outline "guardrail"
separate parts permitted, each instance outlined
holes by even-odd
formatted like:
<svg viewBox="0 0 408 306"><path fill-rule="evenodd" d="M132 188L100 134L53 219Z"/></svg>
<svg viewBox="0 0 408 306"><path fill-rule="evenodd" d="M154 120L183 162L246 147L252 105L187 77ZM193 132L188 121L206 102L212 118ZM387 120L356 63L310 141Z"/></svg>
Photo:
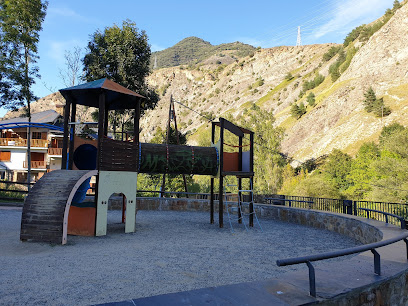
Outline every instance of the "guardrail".
<svg viewBox="0 0 408 306"><path fill-rule="evenodd" d="M314 201L301 200L291 199L273 198L265 198L265 200L267 203L268 204L273 204L273 201L282 201L290 203L288 205L289 207L293 206L291 204L292 202L301 203L309 203L309 207L310 209L311 207L310 203L311 204L315 203L314 202Z"/></svg>
<svg viewBox="0 0 408 306"><path fill-rule="evenodd" d="M309 291L311 296L316 297L316 286L315 271L313 266L310 262L334 258L353 254L360 253L370 250L374 256L374 273L381 276L381 269L380 254L376 251L376 247L377 248L392 244L402 240L405 242L406 246L407 260L408 258L408 231L395 237L387 240L382 241L359 246L341 250L312 255L302 257L292 258L277 260L276 263L279 266L285 266L299 264L304 263L308 266L309 272Z"/></svg>
<svg viewBox="0 0 408 306"><path fill-rule="evenodd" d="M11 189L5 188L0 188L0 192L1 192L0 196L0 200L15 201L23 202L23 198L14 197L10 196L5 196L4 193L7 195L8 194L18 194L16 195L23 194L28 194L28 190ZM26 182L14 182L12 181L0 180L0 185L3 184L8 185L6 186L13 185L11 186L19 185L28 186L29 184ZM30 185L33 185L36 183L30 183Z"/></svg>
<svg viewBox="0 0 408 306"><path fill-rule="evenodd" d="M377 210L370 209L364 208L359 208L359 210L366 211L367 213L367 219L370 219L370 212L373 212L383 214L385 217L385 222L388 223L388 216L394 217L395 218L399 220L401 224L401 229L407 229L406 222L406 220L402 217L395 214L385 212Z"/></svg>

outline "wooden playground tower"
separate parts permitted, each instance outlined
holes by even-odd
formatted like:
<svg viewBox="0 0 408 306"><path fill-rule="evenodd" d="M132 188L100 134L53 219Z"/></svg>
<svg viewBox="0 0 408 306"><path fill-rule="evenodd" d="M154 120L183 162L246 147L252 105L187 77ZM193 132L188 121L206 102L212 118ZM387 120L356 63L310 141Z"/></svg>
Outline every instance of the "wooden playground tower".
<svg viewBox="0 0 408 306"><path fill-rule="evenodd" d="M218 146L206 147L139 143L139 129L140 107L144 97L121 86L107 79L103 79L60 90L66 101L64 112L64 133L62 159L62 169L48 173L33 187L24 204L22 218L20 240L41 241L66 244L67 240L68 226L68 217L72 203L84 185L92 176L96 176L96 195L94 213L94 235L99 236L106 235L108 202L110 196L114 193L122 193L126 199L126 215L125 232L135 232L137 173L155 173L211 175L211 209L210 222L214 224L214 178L219 176L219 226L223 228L223 181L225 176L232 175L238 177L238 190L242 187L242 178L249 178L251 190L253 183L253 132L236 126L221 117L219 122L212 122L212 142L214 143L216 126L220 127L220 140ZM78 148L71 124L76 121L76 105L82 105L99 108L97 151L97 157L92 166L73 171ZM108 139L108 111L120 109L133 109L135 113L133 143ZM239 137L238 163L236 162L233 170L224 169L223 165L225 160L223 139L225 129ZM242 149L242 141L245 134L250 134L250 151L245 159ZM253 227L253 214L249 214L249 224ZM253 213L253 204L249 208Z"/></svg>

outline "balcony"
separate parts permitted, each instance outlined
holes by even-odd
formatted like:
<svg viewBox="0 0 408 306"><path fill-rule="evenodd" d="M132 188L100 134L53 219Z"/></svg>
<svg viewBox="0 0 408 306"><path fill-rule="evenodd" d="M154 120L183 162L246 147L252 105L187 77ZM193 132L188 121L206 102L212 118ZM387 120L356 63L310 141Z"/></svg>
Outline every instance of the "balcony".
<svg viewBox="0 0 408 306"><path fill-rule="evenodd" d="M46 161L31 161L31 169L45 169L46 167ZM23 168L28 168L28 163L27 161L23 161Z"/></svg>
<svg viewBox="0 0 408 306"><path fill-rule="evenodd" d="M62 148L48 148L48 155L57 155L61 156L62 154Z"/></svg>
<svg viewBox="0 0 408 306"><path fill-rule="evenodd" d="M27 147L27 139L17 138L0 138L0 146L12 146L23 147ZM46 147L48 146L48 142L47 140L37 139L31 139L31 147Z"/></svg>

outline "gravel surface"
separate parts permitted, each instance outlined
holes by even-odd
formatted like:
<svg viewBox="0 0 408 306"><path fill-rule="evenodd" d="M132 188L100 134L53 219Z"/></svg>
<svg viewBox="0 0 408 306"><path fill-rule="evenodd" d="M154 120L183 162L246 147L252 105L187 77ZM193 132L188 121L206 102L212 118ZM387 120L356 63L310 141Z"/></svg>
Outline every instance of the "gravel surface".
<svg viewBox="0 0 408 306"><path fill-rule="evenodd" d="M18 305L22 304L37 305L85 305L111 302L181 291L278 277L282 273L297 269L303 269L307 273L305 265L286 267L276 267L276 259L300 256L355 246L357 242L344 236L327 231L273 220L260 220L264 233L256 227L246 232L242 225L234 224L235 233L231 233L227 219L224 218L225 228L220 229L217 224L209 225L209 214L200 212L152 211L138 211L136 233L124 234L124 225L120 224L121 211L109 211L108 226L108 235L103 237L85 237L69 236L67 246L39 243L19 242L21 209L0 209L0 305Z"/></svg>

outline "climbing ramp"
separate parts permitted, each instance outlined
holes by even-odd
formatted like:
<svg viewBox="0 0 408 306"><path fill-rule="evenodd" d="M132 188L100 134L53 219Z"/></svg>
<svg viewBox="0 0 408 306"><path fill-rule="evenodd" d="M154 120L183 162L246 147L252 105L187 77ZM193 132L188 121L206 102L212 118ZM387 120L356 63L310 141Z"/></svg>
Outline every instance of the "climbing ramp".
<svg viewBox="0 0 408 306"><path fill-rule="evenodd" d="M68 216L71 203L74 196L81 184L91 177L97 175L97 170L55 170L44 175L33 187L25 200L22 215L20 240L27 241L27 240L40 242L59 243L65 244L67 241L67 234Z"/></svg>

